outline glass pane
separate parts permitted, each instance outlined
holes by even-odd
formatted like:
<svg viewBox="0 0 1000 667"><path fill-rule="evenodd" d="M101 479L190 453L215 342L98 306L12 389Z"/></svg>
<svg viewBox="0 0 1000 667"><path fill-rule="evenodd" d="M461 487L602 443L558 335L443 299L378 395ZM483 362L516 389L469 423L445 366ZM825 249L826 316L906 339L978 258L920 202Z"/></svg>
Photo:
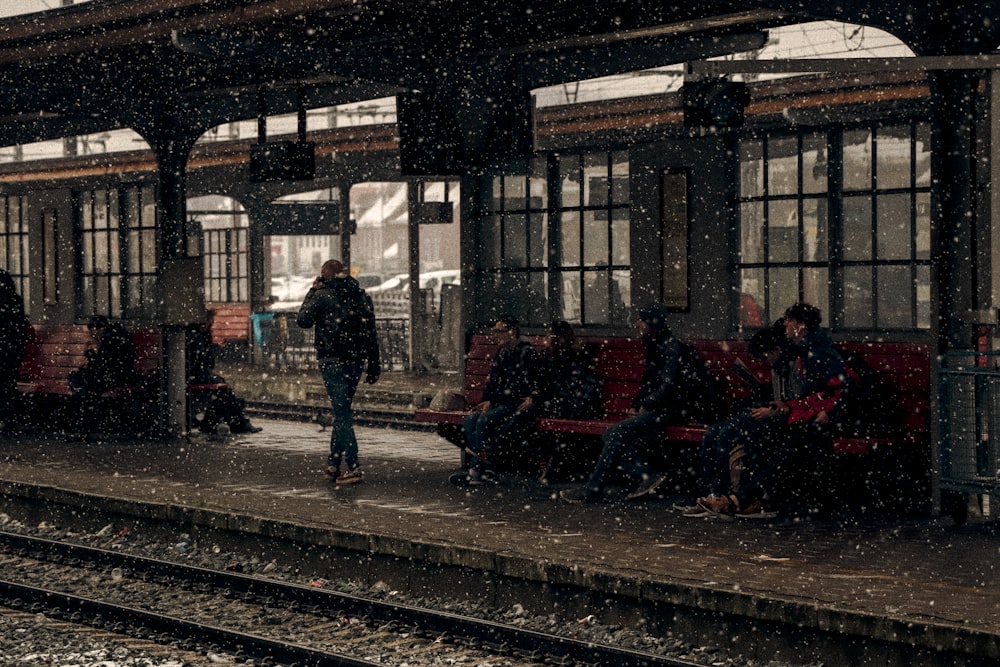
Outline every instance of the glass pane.
<svg viewBox="0 0 1000 667"><path fill-rule="evenodd" d="M930 282L930 268L926 266L918 266L916 270L916 294L917 328L926 329L930 328L931 322L930 293L931 295Z"/></svg>
<svg viewBox="0 0 1000 667"><path fill-rule="evenodd" d="M740 197L758 197L763 195L763 155L762 142L758 140L741 141L739 147L740 175Z"/></svg>
<svg viewBox="0 0 1000 667"><path fill-rule="evenodd" d="M826 200L808 199L803 201L803 230L804 254L803 259L808 262L817 261L827 261L829 256L828 243L827 209Z"/></svg>
<svg viewBox="0 0 1000 667"><path fill-rule="evenodd" d="M802 192L810 194L827 192L828 161L827 156L827 139L825 134L816 133L803 136L802 158L803 180Z"/></svg>
<svg viewBox="0 0 1000 667"><path fill-rule="evenodd" d="M876 147L877 155L875 182L877 189L909 188L911 180L911 153L910 126L893 126L878 130Z"/></svg>
<svg viewBox="0 0 1000 667"><path fill-rule="evenodd" d="M584 156L584 206L606 206L610 200L610 194L608 170L608 154L600 153L598 154L588 154Z"/></svg>
<svg viewBox="0 0 1000 667"><path fill-rule="evenodd" d="M509 268L523 268L528 265L527 256L527 219L525 214L509 214L503 220L503 251L502 266Z"/></svg>
<svg viewBox="0 0 1000 667"><path fill-rule="evenodd" d="M872 279L871 266L852 266L844 268L843 306L844 314L844 326L848 328L870 328L874 327L872 295Z"/></svg>
<svg viewBox="0 0 1000 667"><path fill-rule="evenodd" d="M899 266L882 266L877 268L878 310L878 326L889 328L910 328L912 320L912 296L913 286L909 267Z"/></svg>
<svg viewBox="0 0 1000 667"><path fill-rule="evenodd" d="M531 172L529 184L530 194L530 205L532 209L543 210L547 209L548 194L546 164L545 160L537 159L531 160Z"/></svg>
<svg viewBox="0 0 1000 667"><path fill-rule="evenodd" d="M631 272L626 270L618 270L612 272L612 293L615 299L620 298L624 308L621 319L612 319L611 325L624 326L630 324L630 319L632 302L631 297ZM614 295L616 289L618 294Z"/></svg>
<svg viewBox="0 0 1000 667"><path fill-rule="evenodd" d="M768 171L768 195L795 194L799 192L798 181L798 144L797 137L787 137L783 138L773 138L768 141L767 167Z"/></svg>
<svg viewBox="0 0 1000 667"><path fill-rule="evenodd" d="M500 267L501 241L501 217L497 214L483 221L484 228L480 243L482 264L484 268L492 269Z"/></svg>
<svg viewBox="0 0 1000 667"><path fill-rule="evenodd" d="M532 272L529 276L527 305L528 309L524 319L527 324L533 326L543 325L552 320L548 304L547 275L541 272Z"/></svg>
<svg viewBox="0 0 1000 667"><path fill-rule="evenodd" d="M763 205L762 201L740 204L740 260L745 263L759 263L764 261L764 226Z"/></svg>
<svg viewBox="0 0 1000 667"><path fill-rule="evenodd" d="M613 216L612 223L612 246L611 248L613 264L619 266L626 266L630 265L630 228L628 216L628 210L615 210L611 212Z"/></svg>
<svg viewBox="0 0 1000 667"><path fill-rule="evenodd" d="M529 229L530 237L530 266L537 267L544 267L548 265L548 257L547 214L530 214L530 225Z"/></svg>
<svg viewBox="0 0 1000 667"><path fill-rule="evenodd" d="M825 322L830 320L829 297L830 286L828 269L823 267L805 268L802 272L802 288L803 300L819 308L823 314Z"/></svg>
<svg viewBox="0 0 1000 667"><path fill-rule="evenodd" d="M765 293L764 269L758 268L756 269L745 269L740 272L740 311L739 318L741 327L759 327L769 320L769 315L764 310L766 306Z"/></svg>
<svg viewBox="0 0 1000 667"><path fill-rule="evenodd" d="M583 227L584 259L584 266L595 266L599 264L607 265L610 251L609 240L608 215L606 210L584 211L583 216L584 223Z"/></svg>
<svg viewBox="0 0 1000 667"><path fill-rule="evenodd" d="M876 225L877 234L878 259L909 259L911 239L910 228L910 199L909 194L880 195L877 200L878 210Z"/></svg>
<svg viewBox="0 0 1000 667"><path fill-rule="evenodd" d="M916 197L916 244L915 251L917 259L929 259L930 255L930 194L926 193L918 193Z"/></svg>
<svg viewBox="0 0 1000 667"><path fill-rule="evenodd" d="M489 210L494 212L502 209L503 175L497 175L492 178L491 194L492 194Z"/></svg>
<svg viewBox="0 0 1000 667"><path fill-rule="evenodd" d="M583 320L585 324L615 324L622 323L627 317L626 305L618 282L612 279L611 271L589 271L584 274L584 286L583 297L584 315Z"/></svg>
<svg viewBox="0 0 1000 667"><path fill-rule="evenodd" d="M857 130L844 133L844 146L843 150L844 158L843 170L844 174L844 190L868 190L871 186L871 176L872 136L870 130Z"/></svg>
<svg viewBox="0 0 1000 667"><path fill-rule="evenodd" d="M519 175L511 175L504 177L504 210L523 210L527 208L527 181L526 177Z"/></svg>
<svg viewBox="0 0 1000 667"><path fill-rule="evenodd" d="M560 232L559 265L565 267L576 267L581 265L580 242L580 214L575 211L563 213L560 218Z"/></svg>
<svg viewBox="0 0 1000 667"><path fill-rule="evenodd" d="M842 230L843 256L845 260L872 260L872 248L871 229L872 219L870 197L845 197L843 201L843 226Z"/></svg>
<svg viewBox="0 0 1000 667"><path fill-rule="evenodd" d="M559 162L560 198L561 196L560 206L565 208L572 207L579 207L581 202L580 171L580 160L579 156L572 156L560 157Z"/></svg>
<svg viewBox="0 0 1000 667"><path fill-rule="evenodd" d="M931 135L930 126L925 123L919 123L916 128L916 139L914 172L915 176L915 183L916 187L929 187L931 183Z"/></svg>
<svg viewBox="0 0 1000 667"><path fill-rule="evenodd" d="M768 301L768 311L772 319L778 317L790 306L799 301L798 270L793 267L771 268L768 273L769 288Z"/></svg>
<svg viewBox="0 0 1000 667"><path fill-rule="evenodd" d="M572 272L566 271L560 273L561 279L561 290L560 294L562 306L561 311L562 318L572 323L580 323L581 287L581 279L580 272L576 271Z"/></svg>
<svg viewBox="0 0 1000 667"><path fill-rule="evenodd" d="M93 224L95 228L101 229L106 228L108 224L107 203L107 198L105 190L98 190L93 192Z"/></svg>
<svg viewBox="0 0 1000 667"><path fill-rule="evenodd" d="M788 262L799 261L799 232L797 202L793 200L768 201L768 259L773 262Z"/></svg>
<svg viewBox="0 0 1000 667"><path fill-rule="evenodd" d="M616 151L611 154L612 162L611 168L612 172L612 180L611 203L617 205L628 204L630 200L629 181L629 168L628 153L625 151Z"/></svg>

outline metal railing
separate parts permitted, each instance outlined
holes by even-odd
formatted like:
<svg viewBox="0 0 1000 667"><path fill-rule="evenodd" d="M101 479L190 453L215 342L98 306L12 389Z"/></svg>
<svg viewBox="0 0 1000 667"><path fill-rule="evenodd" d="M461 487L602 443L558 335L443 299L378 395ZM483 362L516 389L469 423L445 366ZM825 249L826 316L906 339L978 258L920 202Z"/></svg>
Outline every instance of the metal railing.
<svg viewBox="0 0 1000 667"><path fill-rule="evenodd" d="M938 376L941 432L939 456L942 488L973 492L993 492L1000 486L1000 353L985 353L962 351L948 353L942 358Z"/></svg>
<svg viewBox="0 0 1000 667"><path fill-rule="evenodd" d="M304 370L317 368L313 329L304 329L295 324L296 313L287 312L257 313L251 317L253 333L254 357L255 363L268 367L286 370ZM376 325L383 371L401 371L409 368L409 320L402 318L377 318Z"/></svg>

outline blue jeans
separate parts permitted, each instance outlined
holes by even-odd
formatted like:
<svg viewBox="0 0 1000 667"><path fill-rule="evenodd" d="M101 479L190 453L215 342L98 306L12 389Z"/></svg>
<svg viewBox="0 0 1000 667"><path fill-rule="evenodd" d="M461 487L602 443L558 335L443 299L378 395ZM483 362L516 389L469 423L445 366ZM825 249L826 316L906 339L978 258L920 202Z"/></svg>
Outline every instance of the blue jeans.
<svg viewBox="0 0 1000 667"><path fill-rule="evenodd" d="M358 467L358 446L354 430L352 407L352 402L364 368L364 360L350 361L337 361L321 363L320 368L323 380L332 406L333 420L330 449L330 454L327 461L328 465L339 469L343 458L349 470Z"/></svg>
<svg viewBox="0 0 1000 667"><path fill-rule="evenodd" d="M756 419L747 412L735 415L729 419L707 427L699 452L700 462L700 483L709 494L722 495L735 494L742 504L757 500L765 493L762 485L768 482L767 470L774 439L782 427L784 420L781 416L760 419ZM730 454L737 445L743 445L745 454L744 469L739 488L733 488L730 469Z"/></svg>
<svg viewBox="0 0 1000 667"><path fill-rule="evenodd" d="M644 412L629 417L608 429L602 436L603 447L594 470L586 485L589 492L594 495L599 494L607 480L608 475L614 470L620 471L633 480L638 479L648 472L648 466L637 445L658 435L662 430L667 421L655 412Z"/></svg>
<svg viewBox="0 0 1000 667"><path fill-rule="evenodd" d="M476 461L471 462L474 468L480 468L484 462L488 461L491 448L499 427L503 425L507 418L516 412L516 406L510 405L498 405L490 408L484 412L473 412L466 416L463 422L463 428L469 448L477 454Z"/></svg>

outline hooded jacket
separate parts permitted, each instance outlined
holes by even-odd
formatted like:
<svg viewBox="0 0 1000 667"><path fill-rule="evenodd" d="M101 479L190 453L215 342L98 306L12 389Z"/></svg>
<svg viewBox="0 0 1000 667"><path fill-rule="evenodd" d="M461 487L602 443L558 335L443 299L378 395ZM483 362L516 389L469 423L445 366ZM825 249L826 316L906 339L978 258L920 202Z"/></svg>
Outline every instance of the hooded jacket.
<svg viewBox="0 0 1000 667"><path fill-rule="evenodd" d="M314 341L319 364L335 361L368 361L370 366L380 363L374 311L371 299L354 278L342 274L323 281L319 288L311 288L303 301L296 321L299 326L305 328L315 327Z"/></svg>

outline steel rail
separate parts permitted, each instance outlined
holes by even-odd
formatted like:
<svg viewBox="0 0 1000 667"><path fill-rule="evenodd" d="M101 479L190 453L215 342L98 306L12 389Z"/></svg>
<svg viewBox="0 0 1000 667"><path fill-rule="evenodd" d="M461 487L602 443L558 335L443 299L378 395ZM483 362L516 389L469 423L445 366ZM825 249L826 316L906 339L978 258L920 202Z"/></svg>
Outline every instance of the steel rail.
<svg viewBox="0 0 1000 667"><path fill-rule="evenodd" d="M489 647L547 659L555 664L568 662L606 667L692 667L697 664L675 658L572 639L481 619L394 603L388 603L325 589L198 567L0 531L0 545L19 555L36 556L73 565L87 562L110 568L118 567L138 577L147 576L180 585L199 585L235 595L252 596L274 602L293 604L304 610L336 610L337 617L345 615L398 623L424 634L445 635L455 639L482 643Z"/></svg>
<svg viewBox="0 0 1000 667"><path fill-rule="evenodd" d="M248 653L259 659L268 659L285 664L314 665L318 667L374 667L375 663L340 654L322 651L234 630L189 621L173 616L151 612L53 590L0 579L0 596L6 606L17 607L26 605L31 611L43 613L47 609L52 617L63 617L73 622L110 628L114 631L155 641L165 636L175 640L189 640L202 644L208 644L223 652ZM130 624L132 630L117 627L122 623Z"/></svg>

